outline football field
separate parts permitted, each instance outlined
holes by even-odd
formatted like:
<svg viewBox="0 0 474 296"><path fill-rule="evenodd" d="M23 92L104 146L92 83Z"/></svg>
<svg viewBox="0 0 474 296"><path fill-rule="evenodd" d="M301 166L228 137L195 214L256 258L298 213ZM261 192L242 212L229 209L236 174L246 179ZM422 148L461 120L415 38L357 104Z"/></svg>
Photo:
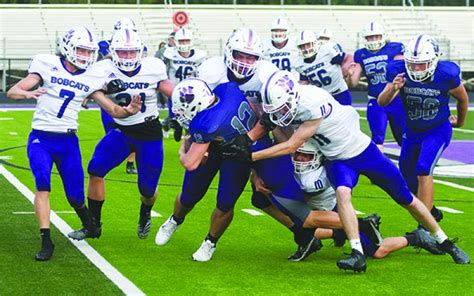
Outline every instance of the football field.
<svg viewBox="0 0 474 296"><path fill-rule="evenodd" d="M350 252L349 244L337 249L330 240L323 241L323 248L302 262L290 262L286 259L296 248L290 232L267 215L255 215L250 201L251 191L249 185L237 203L233 222L218 244L212 260L205 263L194 262L190 258L208 232L210 217L215 205L216 181L212 185L204 199L196 206L166 246L157 246L153 241L158 228L171 214L176 196L180 191L184 170L179 163L177 151L179 146L171 137L164 140L165 152L164 168L159 183L159 192L150 236L144 240L139 240L136 233L140 204L136 175L126 175L124 163L113 170L106 178L106 200L102 213L103 230L100 239L74 244L61 233L69 228L80 228L80 222L65 198L60 177L53 167L51 207L57 217L53 219L57 225L52 227L52 239L56 246L52 260L45 262L36 262L33 255L40 249L40 239L32 204L28 199L35 189L26 154L26 146L33 110L1 109L0 114L0 166L0 223L0 295L118 295L122 294L177 295L349 295L474 295L474 265L456 265L448 255L434 256L425 251L418 252L410 246L383 259L368 259L367 273L361 274L340 271L334 262ZM435 204L445 209L441 225L450 238L459 237L458 245L474 258L474 180L451 177L436 177L448 183L435 185ZM361 177L353 198L354 207L361 213L378 213L382 218L381 230L384 237L400 236L416 227L414 220L381 190L370 183L365 177ZM97 143L104 134L98 110L82 111L79 116L80 127L78 132L85 171ZM453 132L453 145L459 142L474 141L474 111L469 111L467 124L461 129ZM462 151L463 156L474 162L474 150L471 142L471 150ZM360 125L368 133L367 122L362 118Z"/></svg>

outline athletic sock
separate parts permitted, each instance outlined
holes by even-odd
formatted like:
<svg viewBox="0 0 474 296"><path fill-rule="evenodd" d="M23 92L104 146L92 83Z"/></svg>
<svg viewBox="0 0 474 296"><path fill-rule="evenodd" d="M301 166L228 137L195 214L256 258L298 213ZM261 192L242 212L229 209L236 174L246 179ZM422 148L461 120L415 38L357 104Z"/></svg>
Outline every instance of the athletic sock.
<svg viewBox="0 0 474 296"><path fill-rule="evenodd" d="M104 201L99 201L91 199L88 196L88 202L89 210L95 219L98 224L100 224L101 218L101 211Z"/></svg>
<svg viewBox="0 0 474 296"><path fill-rule="evenodd" d="M349 240L350 244L352 249L355 249L359 251L359 252L363 254L364 253L363 250L362 245L360 239L351 239L353 240Z"/></svg>
<svg viewBox="0 0 474 296"><path fill-rule="evenodd" d="M50 229L48 228L41 228L40 230L40 234L42 241L42 246L45 247L51 247L52 245L52 241L50 235Z"/></svg>
<svg viewBox="0 0 474 296"><path fill-rule="evenodd" d="M210 241L215 245L216 245L219 239L219 238L211 236L213 235L208 234L205 239L205 240L209 240Z"/></svg>

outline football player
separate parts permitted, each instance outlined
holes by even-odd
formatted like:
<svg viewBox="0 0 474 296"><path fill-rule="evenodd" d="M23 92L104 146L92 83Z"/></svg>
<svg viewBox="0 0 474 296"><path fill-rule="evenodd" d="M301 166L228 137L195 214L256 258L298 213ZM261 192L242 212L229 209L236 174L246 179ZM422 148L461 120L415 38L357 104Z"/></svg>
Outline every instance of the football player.
<svg viewBox="0 0 474 296"><path fill-rule="evenodd" d="M448 238L422 202L411 194L405 181L397 168L360 129L359 122L359 115L352 107L339 104L327 91L313 86L299 85L291 73L284 71L278 71L269 78L262 89L264 111L269 114L270 120L279 126L292 126L295 131L288 141L280 143L264 150L257 151L252 154L253 161L294 153L304 142L313 137L317 143L317 147L328 160L326 167L331 184L336 188L337 208L352 249L351 257L336 262L339 268L365 272L366 264L358 232L358 225L354 209L351 202L352 190L357 183L360 174L367 176L373 183L383 189L399 204L408 210L412 216L430 232L439 244L440 249L450 254L456 263L465 264L470 262L468 255Z"/></svg>
<svg viewBox="0 0 474 296"><path fill-rule="evenodd" d="M409 188L425 204L437 221L441 220L443 215L433 204L434 193L433 176L433 170L442 153L450 143L452 132L452 127L459 127L463 125L467 115L468 105L468 96L460 78L460 69L458 65L449 61L439 61L440 52L436 40L428 35L422 34L411 40L404 53L404 60L395 61L388 65L386 76L387 84L378 98L378 103L382 106L386 106L400 95L407 118L407 126L401 150L399 163L401 172L407 181ZM450 95L457 100L457 116L450 115L449 104Z"/></svg>
<svg viewBox="0 0 474 296"><path fill-rule="evenodd" d="M79 240L89 237L99 237L101 232L101 211L105 198L104 177L114 168L127 158L131 151L135 151L138 171L138 187L142 203L141 204L137 232L138 238L143 239L148 236L151 225L151 210L157 197L157 186L163 165L163 147L162 134L156 97L158 91L170 96L174 85L167 79L165 66L161 60L153 57L143 58L143 44L139 36L134 30L124 29L115 32L110 47L112 58L98 62L97 66L103 68L109 80L119 78L124 81L126 89L110 97L121 106L127 106L133 96L139 96L142 103L140 112L125 119L113 119L112 128L97 145L88 166L89 179L88 194L88 206L99 227L92 233L87 227L70 233L69 237Z"/></svg>
<svg viewBox="0 0 474 296"><path fill-rule="evenodd" d="M365 47L355 51L354 56L354 63L349 68L348 80L351 87L356 86L362 74L367 77L368 89L367 119L372 136L372 140L382 152L388 120L394 138L401 147L402 141L402 135L406 125L406 119L401 100L398 96L389 105L382 107L377 104L377 98L384 88L387 82L385 78L387 65L394 60L403 59L403 44L396 42L392 42L388 41L383 26L376 22L370 22L364 29L363 33Z"/></svg>
<svg viewBox="0 0 474 296"><path fill-rule="evenodd" d="M175 46L166 48L163 54L165 63L167 66L168 75L171 81L176 84L187 78L196 76L196 71L198 67L207 57L206 52L197 48L193 44L193 34L188 28L180 28L175 34L174 38L175 42ZM170 103L170 99L168 99L169 116L163 124L165 132L168 132L169 128L173 128L175 130L174 134L174 138L177 142L181 139L182 133L182 129L177 125L176 121L172 120L173 116L172 108Z"/></svg>
<svg viewBox="0 0 474 296"><path fill-rule="evenodd" d="M336 211L336 193L329 182L326 171L323 165L324 158L317 148L317 141L310 137L293 155L292 159L295 171L295 177L305 194L306 202L313 210L332 211ZM375 258L383 258L389 254L400 249L410 246L417 248L422 248L433 254L438 255L445 254L439 248L435 240L431 237L427 231L422 228L417 228L416 230L401 237L391 237L383 239L379 231L380 217L374 214L367 217L358 219L360 231L361 243L365 254ZM329 229L317 228L315 234L320 239L329 238L333 238L336 246L343 246L345 236L342 230L342 238L337 229Z"/></svg>
<svg viewBox="0 0 474 296"><path fill-rule="evenodd" d="M326 28L324 28L318 33L317 37L317 40L321 43L323 44L329 42L331 40L332 36L332 31Z"/></svg>
<svg viewBox="0 0 474 296"><path fill-rule="evenodd" d="M114 32L121 31L119 30L127 29L131 31L137 32L137 28L135 23L132 19L128 18L120 18L114 25ZM109 40L103 40L98 43L99 47L99 51L98 60L107 59L111 59L112 57L110 50L111 39ZM113 119L108 113L101 109L101 118L105 133L112 129ZM131 174L137 174L137 171L134 165L135 159L135 154L133 151L127 158L126 169L126 173Z"/></svg>
<svg viewBox="0 0 474 296"><path fill-rule="evenodd" d="M271 62L278 68L282 70L286 70L291 71L294 64L298 57L298 52L295 43L292 39L289 39L289 29L288 22L283 18L278 18L271 24L271 38L266 40L263 44L263 58Z"/></svg>
<svg viewBox="0 0 474 296"><path fill-rule="evenodd" d="M237 84L230 82L220 84L212 91L204 81L194 78L190 78L179 83L173 92L172 98L173 110L177 121L184 127L188 129L192 143L189 147L186 147L188 141L183 141L180 151L180 162L186 170L181 193L176 200L173 213L160 228L156 236L156 244L165 245L179 226L183 223L186 216L204 196L217 173L220 174L216 207L211 217L211 227L200 247L192 256L193 260L202 262L211 260L216 247L217 242L233 219L233 209L247 182L250 174L250 165L237 159L230 159L225 157L222 150L222 145L239 135L247 133L256 123L256 115L239 88Z"/></svg>
<svg viewBox="0 0 474 296"><path fill-rule="evenodd" d="M7 92L7 97L11 99L28 99L32 98L37 100L36 110L33 116L32 129L28 139L27 152L36 187L34 206L42 240L41 250L36 254L35 259L39 261L49 260L53 254L54 248L50 235L50 206L49 197L51 188L50 179L53 163L55 164L62 179L66 197L78 215L84 228L91 230L94 226L84 202L84 176L78 140L76 133L78 126L78 114L81 109L81 103L87 97L94 99L101 107L115 117L126 117L138 112L140 107L140 101L138 97L132 98L130 104L126 107L121 107L115 104L104 96L103 88L106 81L106 73L91 65L96 61L98 47L95 37L86 27L72 27L62 38L60 46L60 56L45 54L40 54L34 57L29 67L29 74ZM37 85L41 85L38 89L31 90Z"/></svg>
<svg viewBox="0 0 474 296"><path fill-rule="evenodd" d="M352 101L352 97L344 78L347 75L346 70L352 61L352 56L344 52L339 44L330 42L322 43L316 39L315 35L312 31L306 30L298 34L296 43L301 57L295 67L296 71L300 74L300 82L303 84L311 84L324 89L330 93L340 104L347 105L351 105Z"/></svg>

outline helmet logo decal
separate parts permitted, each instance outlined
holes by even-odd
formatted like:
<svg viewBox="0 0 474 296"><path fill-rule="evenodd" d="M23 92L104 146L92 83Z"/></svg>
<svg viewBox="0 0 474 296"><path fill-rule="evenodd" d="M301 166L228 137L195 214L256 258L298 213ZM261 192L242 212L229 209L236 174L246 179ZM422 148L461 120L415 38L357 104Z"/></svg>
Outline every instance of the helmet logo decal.
<svg viewBox="0 0 474 296"><path fill-rule="evenodd" d="M288 93L293 90L294 84L294 82L290 79L288 75L284 75L284 76L276 81L276 85L277 85L284 89L286 93Z"/></svg>
<svg viewBox="0 0 474 296"><path fill-rule="evenodd" d="M193 86L187 86L180 88L180 99L181 103L185 103L189 104L190 103L194 100L195 96L193 92Z"/></svg>

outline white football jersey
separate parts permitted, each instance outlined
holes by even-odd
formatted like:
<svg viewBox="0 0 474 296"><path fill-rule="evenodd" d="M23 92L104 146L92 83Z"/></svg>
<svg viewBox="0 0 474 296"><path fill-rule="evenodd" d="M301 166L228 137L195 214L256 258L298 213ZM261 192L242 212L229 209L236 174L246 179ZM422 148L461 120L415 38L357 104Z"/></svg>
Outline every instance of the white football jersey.
<svg viewBox="0 0 474 296"><path fill-rule="evenodd" d="M318 148L324 156L330 160L353 158L361 153L369 146L371 139L360 130L359 115L353 107L340 105L327 91L312 85L301 85L300 97L298 105L298 111L291 125L296 130L303 122L320 118L324 118L318 130L313 136L317 143Z"/></svg>
<svg viewBox="0 0 474 296"><path fill-rule="evenodd" d="M64 63L59 56L47 54L39 54L34 57L31 62L28 71L30 73L35 73L42 77L42 87L46 88L48 92L38 98L35 111L32 122L32 128L44 131L65 133L71 130L77 130L78 126L78 114L81 110L81 104L84 99L94 92L105 87L106 79L106 73L102 71L93 65L85 70L80 70L74 73L69 72L65 67Z"/></svg>
<svg viewBox="0 0 474 296"><path fill-rule="evenodd" d="M297 61L299 56L297 48L295 43L293 39L288 39L287 43L283 48L279 49L274 46L271 39L266 39L263 44L263 50L264 48L263 55L264 59L269 61L275 65L275 66L281 70L285 70L290 71L294 68L294 66Z"/></svg>
<svg viewBox="0 0 474 296"><path fill-rule="evenodd" d="M347 90L348 87L343 77L341 65L336 62L342 63L342 61L344 54L339 44L329 42L322 45L319 49L313 62L307 64L301 56L295 66L295 70L307 79L311 85L315 85L324 89L333 95L335 95Z"/></svg>
<svg viewBox="0 0 474 296"><path fill-rule="evenodd" d="M113 118L116 123L127 126L139 124L159 117L159 113L157 103L157 98L156 94L160 81L167 79L166 71L166 67L162 61L154 57L147 57L142 59L141 66L135 70L133 75L129 76L115 66L113 62L108 59L98 62L97 66L102 67L107 74L107 81L118 79L122 80L127 88L125 91L112 95L108 95L116 104L123 106L127 106L135 94L141 96L142 107L139 112L126 118Z"/></svg>
<svg viewBox="0 0 474 296"><path fill-rule="evenodd" d="M301 188L306 194L309 198L306 203L313 209L329 211L333 210L336 205L336 194L329 181L327 177L325 169L322 166L316 170L300 173L295 173L295 178Z"/></svg>
<svg viewBox="0 0 474 296"><path fill-rule="evenodd" d="M263 112L261 105L262 101L260 91L263 84L271 75L278 70L274 64L264 60L258 62L256 73L249 79L243 79L244 83L239 83L239 87L250 103L256 108L259 113ZM212 89L223 83L229 82L227 66L226 65L223 57L213 57L203 62L203 64L199 67L198 72L199 78L205 81L209 86Z"/></svg>
<svg viewBox="0 0 474 296"><path fill-rule="evenodd" d="M168 66L169 64L168 73L169 78L175 85L181 81L189 77L196 76L195 72L198 66L207 58L207 54L203 51L199 49L193 49L191 55L188 57L184 57L179 54L178 50L174 47L168 47L164 52L163 56L169 61Z"/></svg>

